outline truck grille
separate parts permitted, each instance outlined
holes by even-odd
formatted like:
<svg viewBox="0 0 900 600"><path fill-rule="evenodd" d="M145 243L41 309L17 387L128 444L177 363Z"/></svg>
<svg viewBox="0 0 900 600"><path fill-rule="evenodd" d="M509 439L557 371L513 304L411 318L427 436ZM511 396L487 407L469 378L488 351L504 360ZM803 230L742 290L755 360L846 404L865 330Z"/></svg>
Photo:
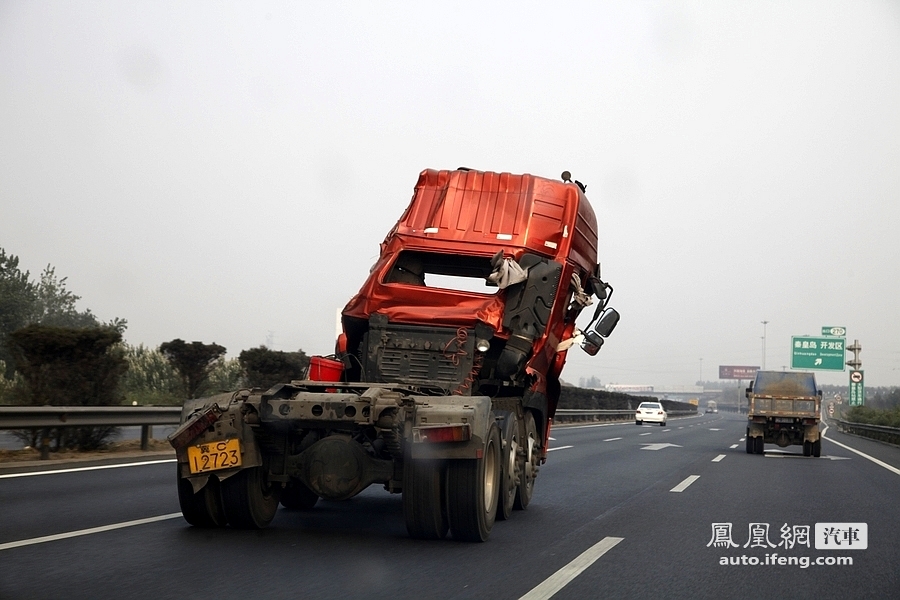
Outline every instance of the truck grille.
<svg viewBox="0 0 900 600"><path fill-rule="evenodd" d="M438 327L391 324L372 318L366 344L365 377L367 381L386 383L413 383L418 384L431 382L444 386L458 386L472 372L475 340L474 332L443 327Z"/></svg>

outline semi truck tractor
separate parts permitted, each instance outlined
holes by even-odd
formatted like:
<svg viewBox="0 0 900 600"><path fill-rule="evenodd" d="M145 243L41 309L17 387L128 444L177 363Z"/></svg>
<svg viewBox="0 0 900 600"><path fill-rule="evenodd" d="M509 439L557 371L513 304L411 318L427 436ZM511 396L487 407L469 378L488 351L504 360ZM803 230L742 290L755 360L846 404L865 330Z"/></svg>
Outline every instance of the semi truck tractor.
<svg viewBox="0 0 900 600"><path fill-rule="evenodd" d="M814 374L807 372L758 371L746 392L748 403L748 423L746 439L746 452L752 454L764 454L764 444L771 443L783 448L793 445L802 445L804 456L819 457L821 452L821 439L819 427L822 391L817 387Z"/></svg>
<svg viewBox="0 0 900 600"><path fill-rule="evenodd" d="M565 172L560 179L463 169L421 171L408 206L380 245L380 255L360 289L341 311L341 330L332 356L312 356L307 379L282 382L268 389L246 389L185 402L181 425L168 439L177 452L178 494L183 518L196 527L263 528L271 522L278 508L310 511L320 499L338 501L351 498L373 484L381 484L387 492L401 494L407 532L414 538L486 541L497 519L503 520L530 504L538 471L547 458L549 435L560 392L560 375L572 345L594 356L618 323L619 313L608 305L613 289L602 280L597 256L598 224L582 184ZM587 309L580 328L575 318Z"/></svg>

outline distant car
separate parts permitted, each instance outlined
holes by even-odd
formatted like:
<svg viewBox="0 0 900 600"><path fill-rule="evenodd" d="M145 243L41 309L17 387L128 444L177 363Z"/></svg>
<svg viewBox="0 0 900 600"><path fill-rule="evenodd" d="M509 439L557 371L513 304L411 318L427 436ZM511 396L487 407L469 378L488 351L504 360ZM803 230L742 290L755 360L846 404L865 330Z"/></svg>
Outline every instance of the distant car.
<svg viewBox="0 0 900 600"><path fill-rule="evenodd" d="M640 425L644 422L657 422L662 426L666 426L667 414L660 402L642 402L636 410L635 419L636 425Z"/></svg>

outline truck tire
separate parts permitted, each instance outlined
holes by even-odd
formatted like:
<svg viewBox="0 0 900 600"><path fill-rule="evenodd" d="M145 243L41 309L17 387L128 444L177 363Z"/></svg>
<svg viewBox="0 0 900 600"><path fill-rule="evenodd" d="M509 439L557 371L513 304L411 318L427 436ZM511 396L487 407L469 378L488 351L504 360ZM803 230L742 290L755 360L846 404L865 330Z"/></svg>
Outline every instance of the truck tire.
<svg viewBox="0 0 900 600"><path fill-rule="evenodd" d="M178 495L180 507L185 520L192 526L206 528L224 527L227 523L222 501L219 482L216 477L210 476L208 482L199 492L195 493L189 480L182 478L178 475Z"/></svg>
<svg viewBox="0 0 900 600"><path fill-rule="evenodd" d="M280 501L281 505L290 510L309 510L313 508L319 499L318 495L307 487L305 484L298 480L291 480L284 488L281 492Z"/></svg>
<svg viewBox="0 0 900 600"><path fill-rule="evenodd" d="M755 442L755 453L760 455L764 454L764 438L761 436L757 436L759 437L754 438Z"/></svg>
<svg viewBox="0 0 900 600"><path fill-rule="evenodd" d="M501 450L501 475L500 498L498 503L497 518L503 520L509 519L513 511L518 488L518 484L521 478L521 466L519 458L519 424L515 415L510 412L505 412L502 419L501 430L502 445Z"/></svg>
<svg viewBox="0 0 900 600"><path fill-rule="evenodd" d="M447 467L447 513L453 538L460 541L483 542L487 540L494 524L499 500L501 463L500 440L499 428L496 423L492 423L487 434L481 458L449 460Z"/></svg>
<svg viewBox="0 0 900 600"><path fill-rule="evenodd" d="M231 526L240 529L261 529L269 525L276 513L279 502L281 489L275 485L270 484L262 467L251 467L241 471L222 482L222 497L226 516Z"/></svg>
<svg viewBox="0 0 900 600"><path fill-rule="evenodd" d="M413 460L408 457L404 462L402 499L403 503L403 512L409 536L416 539L442 539L446 536L449 527L444 500L443 484L445 473L444 461L436 460Z"/></svg>
<svg viewBox="0 0 900 600"><path fill-rule="evenodd" d="M821 438L816 440L816 441L812 443L812 453L813 457L817 457L817 458L821 456Z"/></svg>
<svg viewBox="0 0 900 600"><path fill-rule="evenodd" d="M753 454L755 450L754 445L754 439L748 433L745 439L746 453Z"/></svg>
<svg viewBox="0 0 900 600"><path fill-rule="evenodd" d="M802 445L803 447L803 456L807 457L811 456L812 452L812 442L808 441L809 440L804 440Z"/></svg>
<svg viewBox="0 0 900 600"><path fill-rule="evenodd" d="M526 509L532 498L536 474L540 459L540 451L541 441L538 437L534 417L530 411L526 411L523 421L523 427L522 450L520 460L520 479L513 507L518 510Z"/></svg>

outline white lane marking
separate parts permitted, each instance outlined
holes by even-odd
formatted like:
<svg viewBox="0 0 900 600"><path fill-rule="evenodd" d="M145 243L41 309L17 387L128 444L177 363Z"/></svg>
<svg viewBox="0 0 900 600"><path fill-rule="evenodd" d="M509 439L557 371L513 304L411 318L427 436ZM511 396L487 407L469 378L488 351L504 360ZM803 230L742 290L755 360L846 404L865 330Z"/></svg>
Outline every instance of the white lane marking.
<svg viewBox="0 0 900 600"><path fill-rule="evenodd" d="M640 436L645 436L650 435L653 433L651 432L647 432L649 433L644 433L638 435Z"/></svg>
<svg viewBox="0 0 900 600"><path fill-rule="evenodd" d="M547 438L552 441L556 441L556 438L552 437Z"/></svg>
<svg viewBox="0 0 900 600"><path fill-rule="evenodd" d="M0 551L8 549L54 541L98 533L135 526L182 517L182 513L179 512L114 524L64 533L23 540L16 541L0 544Z"/></svg>
<svg viewBox="0 0 900 600"><path fill-rule="evenodd" d="M624 538L608 536L584 552L520 598L520 600L545 600L550 598L616 545L621 542Z"/></svg>
<svg viewBox="0 0 900 600"><path fill-rule="evenodd" d="M708 429L711 431L721 431L721 429L713 428Z"/></svg>
<svg viewBox="0 0 900 600"><path fill-rule="evenodd" d="M853 448L830 438L825 437L825 433L828 429L827 425L822 431L822 437L830 442L857 454L890 471L900 476L900 470L878 459Z"/></svg>
<svg viewBox="0 0 900 600"><path fill-rule="evenodd" d="M683 446L667 443L643 443L644 447L640 449L645 450L654 450L654 451L662 449L669 447L681 447Z"/></svg>
<svg viewBox="0 0 900 600"><path fill-rule="evenodd" d="M730 446L730 449L734 449L738 447L739 444L734 444Z"/></svg>
<svg viewBox="0 0 900 600"><path fill-rule="evenodd" d="M723 454L722 454L720 455L719 455L713 459L712 458L712 462L719 462L725 458L727 456Z"/></svg>
<svg viewBox="0 0 900 600"><path fill-rule="evenodd" d="M563 446L548 448L548 452L562 449L566 449L573 448L573 446L571 445L565 445L567 446Z"/></svg>
<svg viewBox="0 0 900 600"><path fill-rule="evenodd" d="M624 438L618 437L613 438L605 439L602 441L606 442L615 441L623 439Z"/></svg>
<svg viewBox="0 0 900 600"><path fill-rule="evenodd" d="M666 429L662 430L662 432L667 432L671 430L669 429Z"/></svg>
<svg viewBox="0 0 900 600"><path fill-rule="evenodd" d="M669 491L671 492L682 492L700 477L699 475L691 475L684 480L676 486Z"/></svg>
<svg viewBox="0 0 900 600"><path fill-rule="evenodd" d="M684 429L683 425L682 427L678 427L678 429Z"/></svg>
<svg viewBox="0 0 900 600"><path fill-rule="evenodd" d="M166 459L106 465L102 465L64 469L5 474L0 475L0 479L14 478L32 476L47 475L65 473L88 471L140 466L176 462L176 458Z"/></svg>
<svg viewBox="0 0 900 600"><path fill-rule="evenodd" d="M739 439L739 442L743 442L747 439L743 437Z"/></svg>

